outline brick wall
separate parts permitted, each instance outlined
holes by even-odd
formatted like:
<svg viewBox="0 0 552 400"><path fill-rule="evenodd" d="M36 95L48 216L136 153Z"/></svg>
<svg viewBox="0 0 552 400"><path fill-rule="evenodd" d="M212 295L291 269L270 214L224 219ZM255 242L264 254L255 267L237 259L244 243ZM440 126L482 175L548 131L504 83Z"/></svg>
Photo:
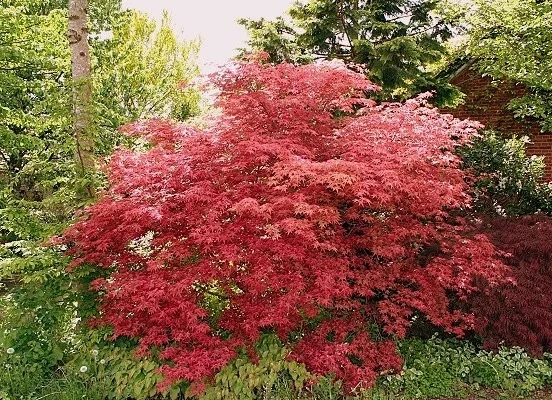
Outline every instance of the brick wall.
<svg viewBox="0 0 552 400"><path fill-rule="evenodd" d="M467 67L460 70L450 82L459 87L462 92L466 94L465 103L457 108L447 111L460 118L468 118L479 121L489 128L503 132L515 134L519 136L526 135L530 137L532 143L527 146L527 153L531 155L545 155L546 171L545 180L552 180L552 132L544 134L540 132L540 127L536 121L515 119L512 112L505 108L511 99L523 96L526 92L525 88L520 84L504 81L494 83L490 77L484 77L473 69Z"/></svg>

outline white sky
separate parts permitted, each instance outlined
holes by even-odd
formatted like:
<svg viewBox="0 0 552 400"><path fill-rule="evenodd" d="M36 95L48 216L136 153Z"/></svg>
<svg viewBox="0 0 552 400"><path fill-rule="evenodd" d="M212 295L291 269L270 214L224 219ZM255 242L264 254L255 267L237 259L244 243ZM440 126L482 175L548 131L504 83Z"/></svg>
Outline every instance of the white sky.
<svg viewBox="0 0 552 400"><path fill-rule="evenodd" d="M292 4L293 0L154 0L123 0L123 7L136 9L145 12L154 18L160 19L163 10L167 10L171 17L174 29L184 39L201 38L201 46L199 61L203 72L208 72L224 62L236 54L235 48L244 47L247 37L245 29L235 21L241 17L258 19L262 17L271 19L283 14Z"/></svg>

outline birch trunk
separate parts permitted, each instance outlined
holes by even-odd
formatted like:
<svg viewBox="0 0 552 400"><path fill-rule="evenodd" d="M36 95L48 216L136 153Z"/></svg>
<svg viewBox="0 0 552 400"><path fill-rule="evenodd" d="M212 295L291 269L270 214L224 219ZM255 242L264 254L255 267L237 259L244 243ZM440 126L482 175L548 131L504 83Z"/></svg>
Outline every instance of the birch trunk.
<svg viewBox="0 0 552 400"><path fill-rule="evenodd" d="M71 69L73 89L73 130L76 143L76 155L79 173L81 177L85 177L94 170L94 144L92 132L92 116L91 109L92 105L91 66L90 50L88 40L87 14L88 10L88 0L68 0L69 15L68 20L68 38L71 55ZM85 190L90 197L94 197L94 186L90 180L85 186Z"/></svg>

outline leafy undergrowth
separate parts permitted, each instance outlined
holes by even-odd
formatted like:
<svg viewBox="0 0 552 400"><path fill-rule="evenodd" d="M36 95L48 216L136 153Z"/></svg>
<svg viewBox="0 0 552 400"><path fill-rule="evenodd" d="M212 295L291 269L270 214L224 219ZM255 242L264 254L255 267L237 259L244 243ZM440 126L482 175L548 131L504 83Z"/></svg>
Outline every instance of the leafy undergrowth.
<svg viewBox="0 0 552 400"><path fill-rule="evenodd" d="M427 340L412 339L399 342L399 350L405 361L403 371L397 375L381 377L370 391L357 390L354 396L344 396L341 383L329 377L315 377L301 364L286 358L290 351L273 335L264 335L256 346L256 355L242 354L218 374L199 400L261 399L266 400L322 400L455 399L550 399L552 380L552 354L545 354L542 359L535 359L519 348L503 348L493 353L482 350L466 341L433 339ZM164 393L156 392L156 385L163 379L154 372L158 366L154 359L135 359L129 347L108 345L100 340L92 340L87 346L83 346L73 360L57 371L53 376L37 379L21 361L21 356L15 352L1 355L3 367L0 373L0 400L27 400L41 398L64 400L81 399L102 400L107 399L124 400L199 399L189 396L189 387L181 383Z"/></svg>

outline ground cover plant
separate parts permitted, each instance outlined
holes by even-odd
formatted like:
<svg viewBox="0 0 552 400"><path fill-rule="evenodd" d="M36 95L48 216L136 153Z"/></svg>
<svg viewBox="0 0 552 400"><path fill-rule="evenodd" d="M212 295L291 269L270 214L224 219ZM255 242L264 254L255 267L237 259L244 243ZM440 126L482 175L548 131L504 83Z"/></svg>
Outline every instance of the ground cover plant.
<svg viewBox="0 0 552 400"><path fill-rule="evenodd" d="M471 199L466 177L454 149L476 133L477 123L461 121L424 106L424 95L408 102L376 104L364 95L379 88L339 63L299 66L288 65L264 66L254 62L237 64L215 77L221 113L204 131L155 119L126 127L127 134L147 138L152 148L141 152L121 151L113 156L108 172L111 189L63 236L77 271L85 264L97 265L109 275L92 283L100 296L100 314L95 322L112 326L116 337L137 338L141 352L159 357L165 385L182 380L192 382L191 393L201 393L212 377L244 351L255 359L254 345L265 333L274 333L291 348L287 359L304 363L312 374L332 374L348 392L372 386L379 377L400 372L403 363L394 341L405 336L413 320L422 319L450 334L460 336L473 328L474 316L461 306L473 293L508 281L508 270L491 242L468 215Z"/></svg>
<svg viewBox="0 0 552 400"><path fill-rule="evenodd" d="M546 387L552 385L552 354L548 353L541 359L532 358L520 348L501 348L494 352L485 351L464 340L443 340L433 337L428 340L410 339L398 341L398 350L405 363L399 374L380 377L374 386L351 397L344 394L342 384L331 377L314 376L302 365L286 358L290 350L273 334L264 334L255 346L259 358L252 360L244 352L220 371L198 399L205 400L255 399L276 400L361 400L471 398L546 399ZM185 384L176 385L164 392L158 392L156 385L164 379L154 372L161 364L152 358L137 358L133 355L131 343L111 343L98 339L107 334L106 330L93 330L86 345L78 348L75 358L48 376L40 376L26 370L23 355L16 351L0 355L6 373L0 374L0 397L4 400L27 400L52 397L59 400L90 399L123 399L150 400L191 398Z"/></svg>

